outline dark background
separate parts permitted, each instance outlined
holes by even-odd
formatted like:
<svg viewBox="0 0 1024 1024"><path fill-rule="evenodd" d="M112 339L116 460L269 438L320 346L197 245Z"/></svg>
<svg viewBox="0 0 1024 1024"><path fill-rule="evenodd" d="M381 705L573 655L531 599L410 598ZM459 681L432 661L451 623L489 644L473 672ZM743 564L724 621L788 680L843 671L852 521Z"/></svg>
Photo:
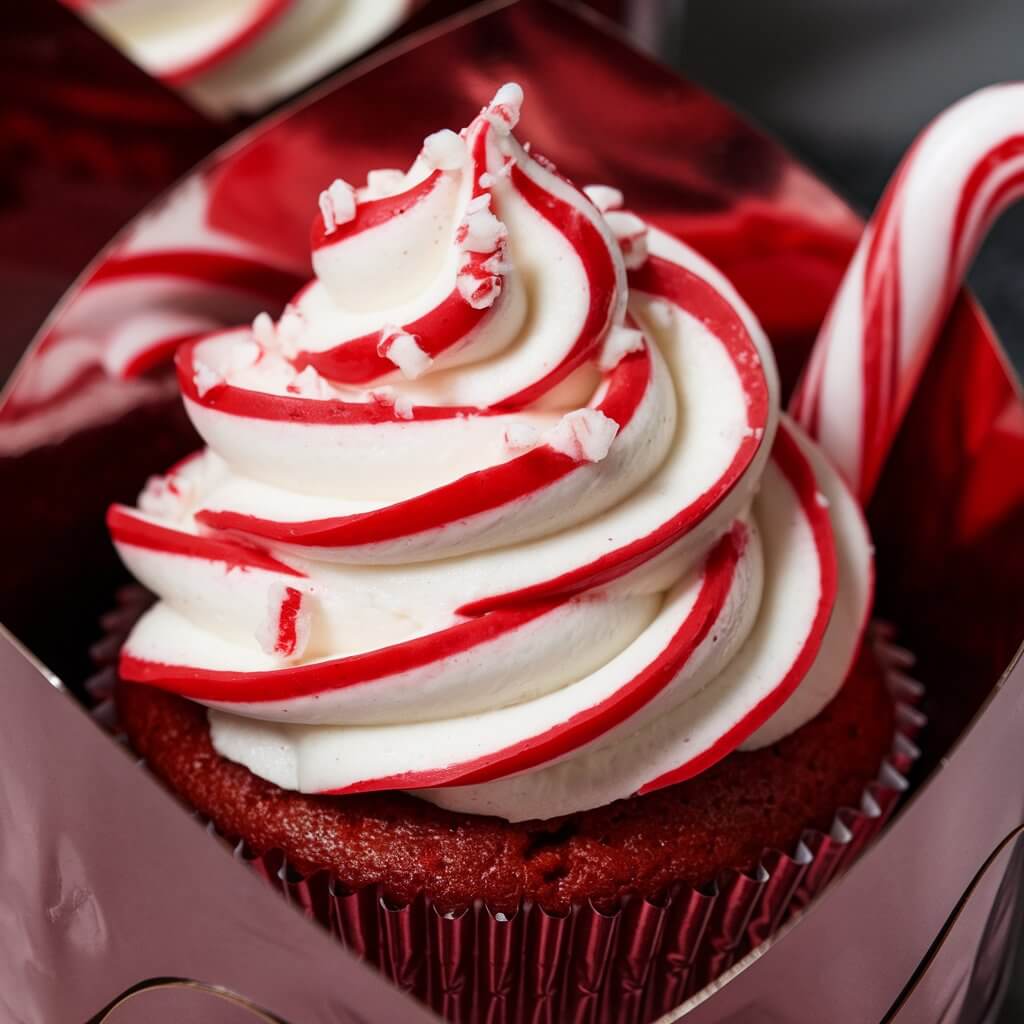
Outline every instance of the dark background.
<svg viewBox="0 0 1024 1024"><path fill-rule="evenodd" d="M1024 78L1024 3L1017 0L732 0L728 3L669 1L659 5L674 15L659 43L664 56L689 76L725 98L780 139L865 215L872 209L898 161L918 131L941 110L973 90L1000 81ZM969 280L1019 369L1024 362L1024 204L1004 216L980 254Z"/></svg>

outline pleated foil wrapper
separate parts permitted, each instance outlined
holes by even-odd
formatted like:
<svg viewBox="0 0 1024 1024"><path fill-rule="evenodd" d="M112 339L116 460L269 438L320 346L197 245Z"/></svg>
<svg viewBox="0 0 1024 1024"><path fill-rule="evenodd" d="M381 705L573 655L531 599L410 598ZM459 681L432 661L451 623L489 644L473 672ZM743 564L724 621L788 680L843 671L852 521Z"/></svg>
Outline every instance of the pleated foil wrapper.
<svg viewBox="0 0 1024 1024"><path fill-rule="evenodd" d="M766 850L753 872L726 872L707 888L678 884L657 900L630 896L612 911L586 904L557 915L527 901L512 915L493 912L481 901L458 912L442 912L424 895L406 905L395 905L376 887L350 892L324 871L306 877L290 865L281 850L255 851L207 823L210 833L233 847L235 857L265 880L302 913L322 925L354 955L379 969L395 984L456 1024L647 1024L676 1007L719 976L801 910L860 853L885 824L908 786L907 775L919 752L914 740L926 722L918 707L924 687L909 674L914 656L894 642L893 627L875 622L869 637L883 666L896 709L896 728L890 753L856 808L839 808L828 832L807 830L793 851ZM93 715L117 735L112 693L118 652L129 629L152 599L141 587L128 586L118 594L118 606L102 619L107 634L91 653L101 668L88 687L97 703Z"/></svg>

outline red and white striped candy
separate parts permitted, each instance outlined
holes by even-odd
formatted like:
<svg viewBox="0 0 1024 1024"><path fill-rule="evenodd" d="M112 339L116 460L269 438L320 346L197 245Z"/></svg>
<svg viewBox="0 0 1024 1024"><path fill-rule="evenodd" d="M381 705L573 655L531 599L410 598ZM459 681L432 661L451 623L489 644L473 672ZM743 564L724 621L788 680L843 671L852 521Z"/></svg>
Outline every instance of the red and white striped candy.
<svg viewBox="0 0 1024 1024"><path fill-rule="evenodd" d="M864 503L870 498L887 453L971 259L994 220L1010 203L1024 195L1024 82L990 87L965 98L937 118L919 137L905 157L866 230L818 338L791 407L792 416L823 446Z"/></svg>

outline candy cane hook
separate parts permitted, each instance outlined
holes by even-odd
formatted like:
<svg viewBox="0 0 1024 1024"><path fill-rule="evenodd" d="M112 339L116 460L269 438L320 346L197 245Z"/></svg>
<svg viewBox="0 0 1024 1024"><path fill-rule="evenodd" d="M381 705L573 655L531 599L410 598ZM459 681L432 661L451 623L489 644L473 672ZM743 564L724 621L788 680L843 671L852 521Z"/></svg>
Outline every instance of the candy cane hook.
<svg viewBox="0 0 1024 1024"><path fill-rule="evenodd" d="M865 504L869 498L932 347L944 323L965 272L989 228L1005 208L1024 194L1024 82L984 88L947 109L921 134L903 160L866 229L812 351L805 373L790 406L793 416L823 446Z"/></svg>

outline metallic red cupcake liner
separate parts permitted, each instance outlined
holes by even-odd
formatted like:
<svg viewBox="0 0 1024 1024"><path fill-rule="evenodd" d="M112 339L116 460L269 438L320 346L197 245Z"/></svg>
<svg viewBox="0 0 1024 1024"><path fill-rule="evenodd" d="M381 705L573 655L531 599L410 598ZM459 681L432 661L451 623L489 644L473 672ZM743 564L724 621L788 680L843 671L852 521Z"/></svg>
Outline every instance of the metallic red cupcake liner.
<svg viewBox="0 0 1024 1024"><path fill-rule="evenodd" d="M828 832L807 831L792 852L766 850L754 872L727 872L707 889L678 885L659 900L627 898L612 912L586 904L559 916L527 901L512 915L494 913L481 901L457 913L441 913L425 895L402 907L390 904L376 887L349 893L324 872L305 877L293 869L279 850L257 853L238 841L234 853L305 914L329 930L343 945L451 1022L499 1024L612 1024L653 1021L717 978L803 908L858 855L884 825L907 787L906 776L918 753L914 740L925 720L916 707L924 688L907 674L914 658L894 643L892 628L876 623L870 637L880 657L896 707L896 728L891 753L856 808L839 809ZM139 612L129 587L118 609L104 620L111 636L93 653L109 667L95 679L94 690L110 684L121 631ZM109 726L113 724L109 701L100 703L96 715Z"/></svg>

